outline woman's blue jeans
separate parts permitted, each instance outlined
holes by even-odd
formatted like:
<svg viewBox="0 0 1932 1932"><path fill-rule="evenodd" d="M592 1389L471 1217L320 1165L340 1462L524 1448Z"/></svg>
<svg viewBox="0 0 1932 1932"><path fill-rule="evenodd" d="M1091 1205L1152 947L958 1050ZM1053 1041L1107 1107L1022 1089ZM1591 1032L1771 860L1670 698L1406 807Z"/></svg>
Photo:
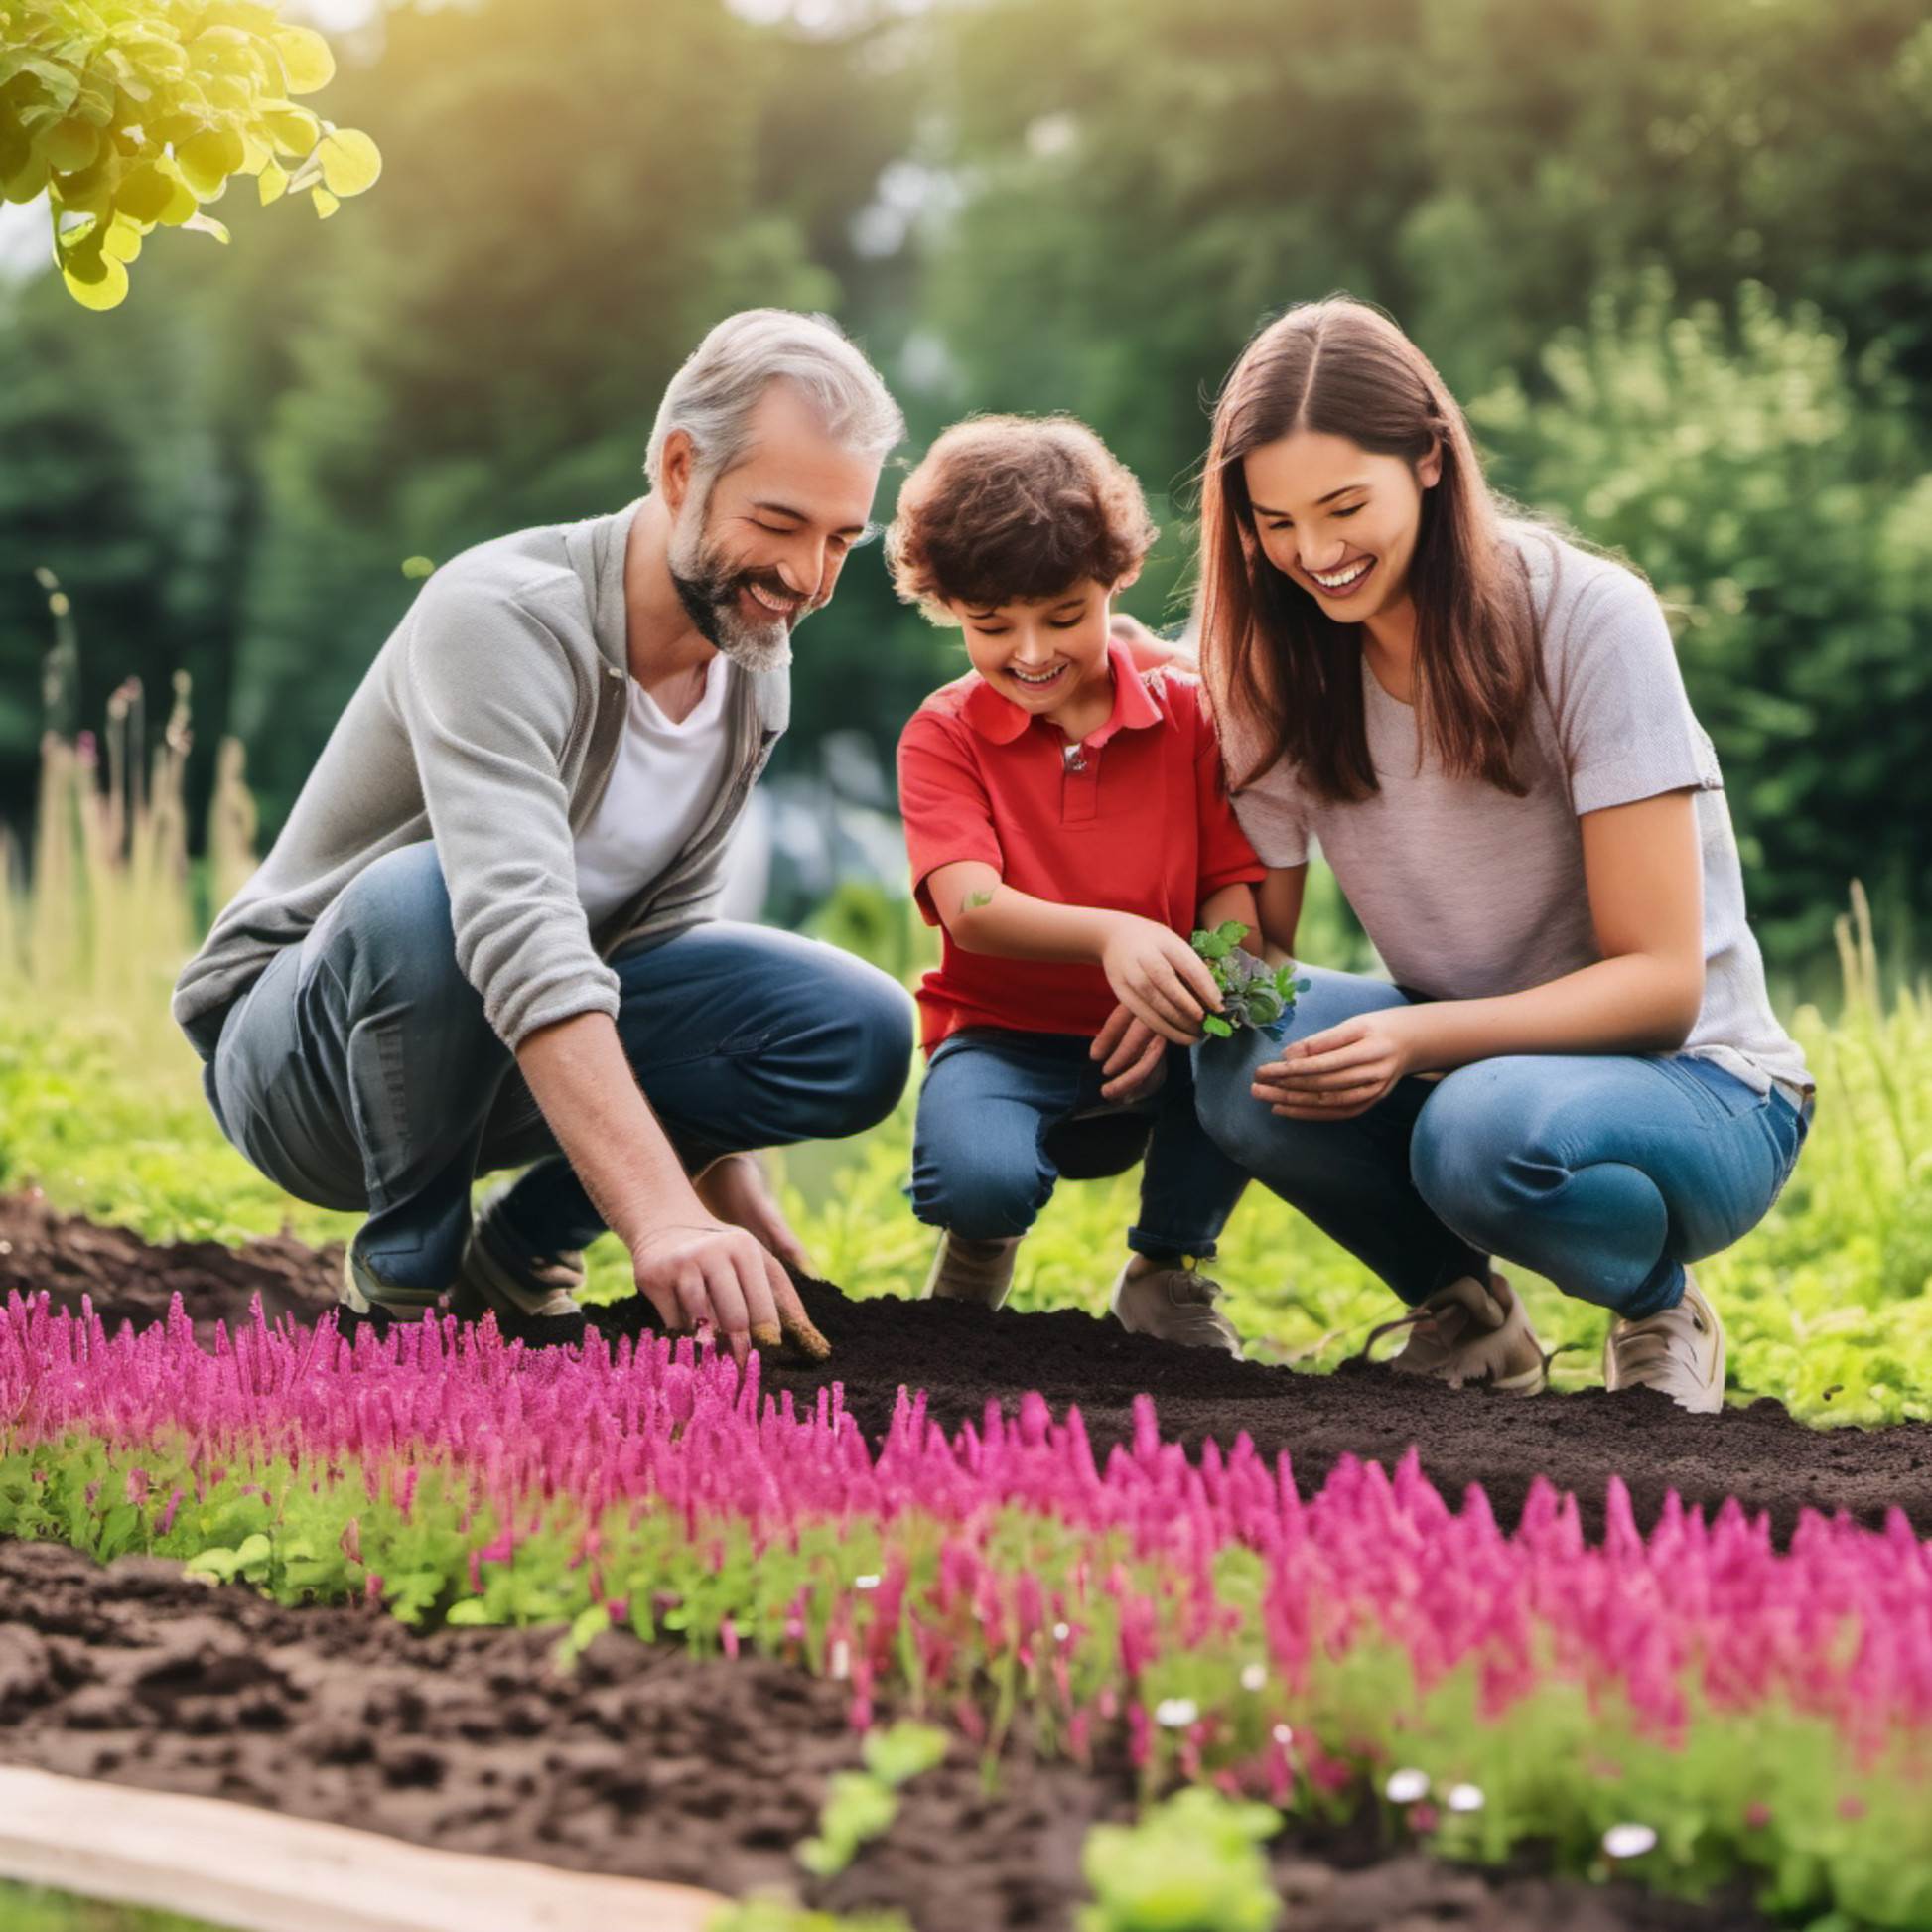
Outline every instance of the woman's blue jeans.
<svg viewBox="0 0 1932 1932"><path fill-rule="evenodd" d="M1279 1118L1250 1092L1254 1069L1280 1057L1282 1046L1368 1011L1407 1003L1399 988L1349 975L1304 967L1311 984L1277 1038L1251 1030L1197 1048L1196 1083L1202 1122L1229 1156L1361 1260L1413 1306L1462 1276L1486 1277L1491 1256L1534 1270L1571 1295L1634 1320L1678 1305L1686 1265L1730 1245L1765 1214L1790 1174L1810 1117L1775 1090L1764 1096L1706 1060L1678 1055L1510 1055L1474 1062L1434 1083L1411 1077L1356 1120L1300 1122Z"/></svg>
<svg viewBox="0 0 1932 1932"><path fill-rule="evenodd" d="M970 1239L991 1240L1025 1234L1060 1179L1116 1175L1144 1159L1139 1220L1126 1234L1131 1250L1158 1259L1208 1258L1249 1176L1216 1148L1197 1120L1187 1051L1170 1048L1163 1084L1144 1101L1125 1107L1105 1105L1099 1091L1106 1075L1089 1057L1090 1038L981 1027L953 1033L932 1051L919 1093L910 1193L917 1218Z"/></svg>
<svg viewBox="0 0 1932 1932"><path fill-rule="evenodd" d="M261 1172L298 1197L326 1207L367 1211L356 1252L384 1284L438 1290L454 1281L469 1230L471 1185L481 1173L527 1166L497 1210L535 1254L581 1248L605 1226L549 1131L508 1049L485 1021L481 997L456 964L449 897L433 845L418 843L373 862L345 889L301 943L282 952L227 1011L204 1078L221 1130ZM911 1066L911 1001L891 978L833 947L764 928L716 921L611 961L620 981L619 1036L637 1081L687 1168L694 1173L725 1152L851 1135L875 1125L896 1105Z"/></svg>

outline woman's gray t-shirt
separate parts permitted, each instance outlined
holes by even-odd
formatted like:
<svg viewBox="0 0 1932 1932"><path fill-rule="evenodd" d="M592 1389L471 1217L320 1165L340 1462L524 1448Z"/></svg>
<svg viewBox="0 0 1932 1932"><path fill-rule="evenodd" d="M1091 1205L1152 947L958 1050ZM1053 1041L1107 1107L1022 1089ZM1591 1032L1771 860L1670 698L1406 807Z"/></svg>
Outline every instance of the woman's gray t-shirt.
<svg viewBox="0 0 1932 1932"><path fill-rule="evenodd" d="M1311 795L1284 760L1233 796L1237 816L1264 864L1286 868L1306 863L1313 838L1396 983L1437 998L1491 998L1538 986L1598 961L1584 867L1579 815L1680 789L1694 790L1702 845L1706 978L1703 1008L1682 1051L1709 1059L1762 1094L1774 1080L1800 1093L1811 1086L1803 1054L1770 1010L1759 949L1746 923L1739 859L1712 744L1691 711L1664 617L1651 590L1629 570L1523 525L1509 532L1522 551L1539 620L1545 675L1512 762L1528 793L1514 798L1480 779L1448 777L1421 739L1416 709L1390 696L1362 664L1368 744L1380 790L1360 802L1329 803ZM1231 769L1238 774L1259 751L1259 740L1232 718L1220 721Z"/></svg>

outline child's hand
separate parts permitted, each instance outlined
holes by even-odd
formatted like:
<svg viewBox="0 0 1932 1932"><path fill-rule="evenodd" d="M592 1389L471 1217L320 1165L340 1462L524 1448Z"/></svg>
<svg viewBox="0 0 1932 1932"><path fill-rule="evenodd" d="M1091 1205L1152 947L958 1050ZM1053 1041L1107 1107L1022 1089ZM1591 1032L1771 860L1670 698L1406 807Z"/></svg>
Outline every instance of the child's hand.
<svg viewBox="0 0 1932 1932"><path fill-rule="evenodd" d="M1113 1104L1128 1104L1158 1090L1165 1077L1168 1042L1123 1005L1116 1006L1090 1047L1090 1058L1100 1063L1106 1078L1100 1090L1102 1099Z"/></svg>
<svg viewBox="0 0 1932 1932"><path fill-rule="evenodd" d="M1207 966L1186 941L1157 921L1130 914L1113 914L1098 960L1115 994L1132 1015L1165 1039L1187 1045L1200 1038L1202 1014L1221 1010L1221 997Z"/></svg>

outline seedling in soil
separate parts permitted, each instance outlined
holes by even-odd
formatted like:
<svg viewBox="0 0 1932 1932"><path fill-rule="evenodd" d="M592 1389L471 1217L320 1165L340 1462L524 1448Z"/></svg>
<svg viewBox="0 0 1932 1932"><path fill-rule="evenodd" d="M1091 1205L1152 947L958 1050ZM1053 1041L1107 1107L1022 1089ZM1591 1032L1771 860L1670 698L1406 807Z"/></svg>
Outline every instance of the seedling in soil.
<svg viewBox="0 0 1932 1932"><path fill-rule="evenodd" d="M816 1836L802 1841L795 1852L800 1863L815 1876L830 1877L845 1869L864 1844L889 1830L897 1812L897 1788L944 1759L948 1742L946 1733L933 1726L904 1722L867 1735L862 1746L866 1771L835 1773Z"/></svg>
<svg viewBox="0 0 1932 1932"><path fill-rule="evenodd" d="M1283 1827L1282 1815L1267 1805L1229 1800L1206 1786L1192 1786L1148 1811L1136 1827L1097 1826L1088 1834L1081 1864L1097 1901L1081 1909L1077 1932L1272 1932L1281 1910L1260 1846Z"/></svg>
<svg viewBox="0 0 1932 1932"><path fill-rule="evenodd" d="M1207 964L1223 999L1222 1013L1206 1015L1202 1024L1208 1034L1225 1038L1242 1027L1276 1029L1293 1013L1298 996L1311 984L1307 978L1296 978L1294 961L1273 969L1243 945L1249 929L1238 921L1228 921L1211 931L1195 930L1189 939L1193 949Z"/></svg>

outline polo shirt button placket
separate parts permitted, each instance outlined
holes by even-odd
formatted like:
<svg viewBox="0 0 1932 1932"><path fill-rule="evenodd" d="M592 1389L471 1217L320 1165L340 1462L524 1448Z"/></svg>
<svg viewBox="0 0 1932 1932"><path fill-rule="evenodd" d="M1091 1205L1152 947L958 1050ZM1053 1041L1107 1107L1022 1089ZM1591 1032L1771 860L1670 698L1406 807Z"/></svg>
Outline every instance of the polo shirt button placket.
<svg viewBox="0 0 1932 1932"><path fill-rule="evenodd" d="M1099 749L1082 743L1069 743L1062 747L1064 778L1062 805L1062 823L1091 821L1098 817L1098 776Z"/></svg>

